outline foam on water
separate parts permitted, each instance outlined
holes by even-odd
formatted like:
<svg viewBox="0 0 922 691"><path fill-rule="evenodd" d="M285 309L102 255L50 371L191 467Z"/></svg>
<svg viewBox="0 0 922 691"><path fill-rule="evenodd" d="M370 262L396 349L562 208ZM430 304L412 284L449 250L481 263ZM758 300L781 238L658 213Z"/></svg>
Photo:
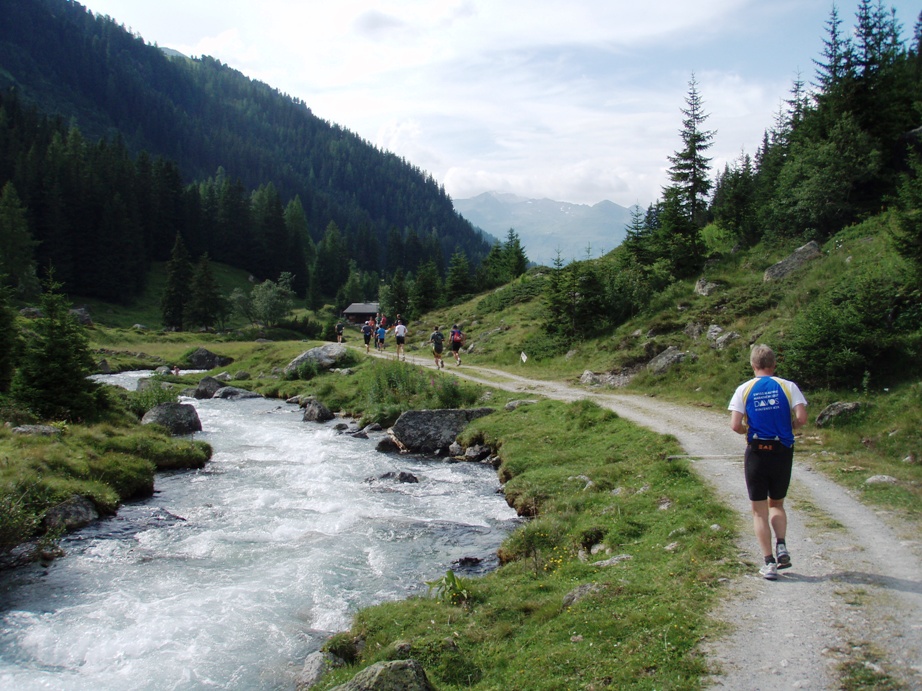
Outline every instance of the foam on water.
<svg viewBox="0 0 922 691"><path fill-rule="evenodd" d="M156 496L64 541L68 555L48 568L30 567L0 575L4 603L0 612L0 687L22 689L131 689L266 688L290 687L299 661L322 642L323 633L347 628L353 613L363 605L425 591L424 581L436 578L463 555L492 559L497 546L516 519L499 494L495 474L489 467L387 456L374 452L372 442L338 435L328 427L301 422L298 409L257 399L194 401L205 431L195 437L207 440L217 451L205 470L158 475ZM377 480L384 472L401 470L418 475L418 485Z"/></svg>

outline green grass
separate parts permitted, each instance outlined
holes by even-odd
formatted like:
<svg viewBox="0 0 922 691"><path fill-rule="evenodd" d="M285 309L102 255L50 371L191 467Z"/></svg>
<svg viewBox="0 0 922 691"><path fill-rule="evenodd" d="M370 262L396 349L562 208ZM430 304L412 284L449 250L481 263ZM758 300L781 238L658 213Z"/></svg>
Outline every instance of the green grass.
<svg viewBox="0 0 922 691"><path fill-rule="evenodd" d="M547 401L478 419L464 432L466 442L485 441L498 448L508 501L536 517L513 533L501 547L502 568L482 579L461 579L464 598L421 597L362 610L349 633L333 639L332 649L358 636L365 646L352 667L333 673L320 688L329 688L353 676L357 669L381 660L410 656L423 663L431 680L439 689L697 688L706 665L695 649L701 637L711 631L706 612L721 592L720 578L734 574L732 515L722 508L685 463L663 460L678 449L673 439L641 430L590 402L569 404ZM597 590L567 609L563 605L564 596L583 584L594 584ZM599 567L591 564L622 553L631 556L613 566ZM601 552L582 561L594 545Z"/></svg>

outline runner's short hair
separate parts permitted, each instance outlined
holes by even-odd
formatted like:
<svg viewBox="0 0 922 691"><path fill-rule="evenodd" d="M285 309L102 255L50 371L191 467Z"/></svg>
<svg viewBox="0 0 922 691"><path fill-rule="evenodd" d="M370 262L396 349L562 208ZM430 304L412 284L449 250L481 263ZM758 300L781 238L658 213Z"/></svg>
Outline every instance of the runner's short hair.
<svg viewBox="0 0 922 691"><path fill-rule="evenodd" d="M762 370L773 369L776 364L776 358L772 349L768 345L760 344L752 348L750 356L750 363L754 368Z"/></svg>

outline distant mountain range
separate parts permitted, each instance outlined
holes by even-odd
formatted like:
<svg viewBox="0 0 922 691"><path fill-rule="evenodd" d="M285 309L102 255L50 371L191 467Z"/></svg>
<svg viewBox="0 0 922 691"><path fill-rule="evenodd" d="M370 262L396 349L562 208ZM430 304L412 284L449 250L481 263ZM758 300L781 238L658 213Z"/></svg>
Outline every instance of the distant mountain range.
<svg viewBox="0 0 922 691"><path fill-rule="evenodd" d="M559 250L561 258L566 264L575 259L586 259L588 247L593 258L613 250L624 238L631 219L631 210L607 200L591 205L574 204L546 199L529 199L506 193L487 192L471 198L453 200L455 210L475 226L503 241L511 228L517 232L530 261L551 266Z"/></svg>

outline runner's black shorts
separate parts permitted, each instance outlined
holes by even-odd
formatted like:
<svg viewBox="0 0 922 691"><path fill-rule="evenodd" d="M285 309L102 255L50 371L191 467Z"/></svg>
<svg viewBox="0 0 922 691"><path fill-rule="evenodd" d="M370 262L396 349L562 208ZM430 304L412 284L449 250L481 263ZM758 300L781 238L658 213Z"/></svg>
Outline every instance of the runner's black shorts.
<svg viewBox="0 0 922 691"><path fill-rule="evenodd" d="M404 345L405 341L405 337L397 336L395 338L397 346L398 345Z"/></svg>
<svg viewBox="0 0 922 691"><path fill-rule="evenodd" d="M786 447L779 441L763 441L755 439L747 446L744 462L745 478L750 501L763 501L769 498L776 500L785 499L790 484L793 462L793 447Z"/></svg>
<svg viewBox="0 0 922 691"><path fill-rule="evenodd" d="M460 341L452 341L451 347L453 352L457 352L461 350L462 344Z"/></svg>
<svg viewBox="0 0 922 691"><path fill-rule="evenodd" d="M363 334L364 342L367 345L369 345L371 336L370 334Z"/></svg>

